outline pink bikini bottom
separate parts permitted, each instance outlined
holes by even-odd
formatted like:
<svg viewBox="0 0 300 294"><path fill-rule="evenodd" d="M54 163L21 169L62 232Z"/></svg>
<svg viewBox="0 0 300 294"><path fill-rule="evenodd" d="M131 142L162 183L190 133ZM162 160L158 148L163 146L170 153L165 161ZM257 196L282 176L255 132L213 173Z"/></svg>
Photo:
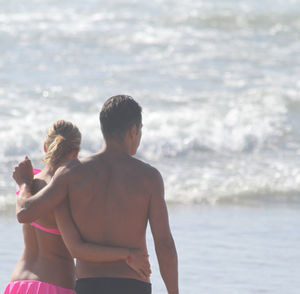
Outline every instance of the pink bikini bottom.
<svg viewBox="0 0 300 294"><path fill-rule="evenodd" d="M22 280L18 281L15 281L8 284L5 290L4 294L74 294L74 290L60 287L52 284L35 280Z"/></svg>

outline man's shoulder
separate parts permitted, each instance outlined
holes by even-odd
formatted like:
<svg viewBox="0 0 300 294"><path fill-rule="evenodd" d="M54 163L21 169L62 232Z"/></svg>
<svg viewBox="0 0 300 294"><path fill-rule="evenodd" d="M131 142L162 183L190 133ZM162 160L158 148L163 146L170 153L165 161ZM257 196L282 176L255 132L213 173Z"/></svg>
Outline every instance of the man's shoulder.
<svg viewBox="0 0 300 294"><path fill-rule="evenodd" d="M63 169L66 171L70 171L79 169L84 167L87 165L88 165L94 161L95 161L95 156L93 155L89 155L91 156L87 156L80 158L74 158L68 161L65 165L60 168Z"/></svg>
<svg viewBox="0 0 300 294"><path fill-rule="evenodd" d="M69 177L73 175L83 167L86 163L86 158L80 158L82 159L76 158L70 159L67 163L59 167L56 171L54 176L57 177L65 177L65 178Z"/></svg>
<svg viewBox="0 0 300 294"><path fill-rule="evenodd" d="M80 165L81 165L81 161L77 158L76 158L69 160L67 163L61 166L57 169L55 174L59 174L64 175L69 173Z"/></svg>
<svg viewBox="0 0 300 294"><path fill-rule="evenodd" d="M136 159L136 162L139 167L136 171L138 175L140 182L143 186L147 192L147 194L152 196L163 195L164 188L164 184L162 176L158 169L148 163L144 162L140 160Z"/></svg>
<svg viewBox="0 0 300 294"><path fill-rule="evenodd" d="M143 175L149 180L153 181L154 180L161 179L161 175L158 169L153 166L152 165L141 160L136 158L132 158L139 173Z"/></svg>

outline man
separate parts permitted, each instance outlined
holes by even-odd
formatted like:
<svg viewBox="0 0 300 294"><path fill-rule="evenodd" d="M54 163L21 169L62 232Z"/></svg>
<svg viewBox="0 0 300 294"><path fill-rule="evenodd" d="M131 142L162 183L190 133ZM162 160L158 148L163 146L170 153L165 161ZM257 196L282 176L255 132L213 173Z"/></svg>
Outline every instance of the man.
<svg viewBox="0 0 300 294"><path fill-rule="evenodd" d="M155 168L133 157L139 146L142 133L142 122L141 107L130 96L121 95L112 97L106 101L100 113L100 120L104 141L103 149L98 153L80 160L74 160L56 172L51 182L42 190L31 197L29 184L25 178L21 186L21 196L18 200L17 216L20 222L31 222L63 202L67 195L73 219L85 241L116 246L137 248L146 250L146 228L149 220L153 236L161 274L169 294L178 294L178 276L177 253L169 226L167 209L164 197L164 187L161 175ZM76 289L77 294L113 293L124 293L136 294L151 293L151 285L148 279L144 280L123 261L99 263L86 262L79 259L76 265L77 278Z"/></svg>

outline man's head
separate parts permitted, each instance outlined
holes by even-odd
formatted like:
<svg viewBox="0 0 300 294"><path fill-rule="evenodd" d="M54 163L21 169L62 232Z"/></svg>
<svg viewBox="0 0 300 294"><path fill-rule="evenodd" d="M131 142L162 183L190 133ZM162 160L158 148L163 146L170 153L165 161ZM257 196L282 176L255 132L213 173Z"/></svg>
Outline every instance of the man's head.
<svg viewBox="0 0 300 294"><path fill-rule="evenodd" d="M118 95L110 98L105 102L100 113L100 120L101 128L103 135L106 140L114 140L123 141L127 133L136 131L141 133L142 121L142 109L138 103L131 97L126 95Z"/></svg>

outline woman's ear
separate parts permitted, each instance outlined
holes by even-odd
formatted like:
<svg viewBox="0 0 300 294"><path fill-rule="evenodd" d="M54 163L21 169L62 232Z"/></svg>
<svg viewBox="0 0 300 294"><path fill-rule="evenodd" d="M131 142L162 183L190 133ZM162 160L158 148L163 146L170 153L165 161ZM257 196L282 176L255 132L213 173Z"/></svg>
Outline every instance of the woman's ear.
<svg viewBox="0 0 300 294"><path fill-rule="evenodd" d="M44 152L47 153L48 149L47 151L47 147L45 143L44 144Z"/></svg>

